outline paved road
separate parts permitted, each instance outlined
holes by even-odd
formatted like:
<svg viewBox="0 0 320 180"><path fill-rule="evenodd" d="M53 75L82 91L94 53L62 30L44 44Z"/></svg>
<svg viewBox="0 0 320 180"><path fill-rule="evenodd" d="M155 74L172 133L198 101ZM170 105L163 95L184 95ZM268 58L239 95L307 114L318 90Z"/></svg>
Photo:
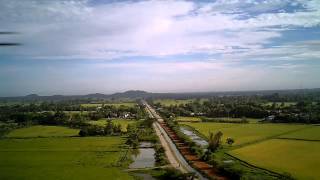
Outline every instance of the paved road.
<svg viewBox="0 0 320 180"><path fill-rule="evenodd" d="M165 153L170 164L177 169L185 173L195 173L201 180L205 180L208 178L203 177L200 173L190 166L181 154L164 129L160 126L159 122L162 122L163 120L150 105L145 102L142 102L145 104L147 112L148 112L150 117L156 118L157 120L158 121L153 124L155 131L159 138L162 145L165 150Z"/></svg>

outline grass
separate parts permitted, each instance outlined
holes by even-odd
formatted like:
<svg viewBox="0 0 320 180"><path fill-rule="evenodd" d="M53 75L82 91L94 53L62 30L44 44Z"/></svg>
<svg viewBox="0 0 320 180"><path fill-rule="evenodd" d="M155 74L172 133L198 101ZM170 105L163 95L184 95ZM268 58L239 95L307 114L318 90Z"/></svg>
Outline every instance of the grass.
<svg viewBox="0 0 320 180"><path fill-rule="evenodd" d="M223 123L195 123L185 122L180 124L182 124L190 126L194 128L199 132L208 137L209 132L215 133L219 131L223 132L223 143L225 143L227 137L232 137L235 141L234 145L240 145L260 140L282 134L288 132L308 127L307 125L299 125L277 124L245 124Z"/></svg>
<svg viewBox="0 0 320 180"><path fill-rule="evenodd" d="M201 118L199 117L192 117L180 116L176 118L176 121L183 122L200 122L201 120Z"/></svg>
<svg viewBox="0 0 320 180"><path fill-rule="evenodd" d="M122 131L126 132L127 130L128 123L129 124L136 122L135 120L119 119L112 119L112 122L115 124L120 124L122 128ZM94 125L105 126L107 123L107 119L101 119L97 121L89 121L89 123Z"/></svg>
<svg viewBox="0 0 320 180"><path fill-rule="evenodd" d="M38 137L58 137L73 136L77 136L79 132L79 130L75 129L71 129L66 127L54 126L43 126L37 125L39 126L33 126L25 128L18 129L11 131L8 135L7 133L6 137L17 138Z"/></svg>
<svg viewBox="0 0 320 180"><path fill-rule="evenodd" d="M280 136L280 138L284 138L297 139L314 140L319 140L320 142L320 126L313 126L313 127L306 129L304 129L300 131L298 131L291 133Z"/></svg>
<svg viewBox="0 0 320 180"><path fill-rule="evenodd" d="M125 141L120 137L88 137L84 138L76 137L72 138L66 137L64 138L43 138L21 139L6 139L0 140L0 179L53 179L109 179L111 176L114 179L133 179L128 173L122 171L121 167L115 167L121 153L121 146Z"/></svg>
<svg viewBox="0 0 320 180"><path fill-rule="evenodd" d="M120 102L118 103L105 103L104 105L119 107L121 106L132 107L133 107L137 104L133 102ZM104 104L81 104L82 107L100 107Z"/></svg>
<svg viewBox="0 0 320 180"><path fill-rule="evenodd" d="M320 176L320 171L318 170L320 165L320 143L318 142L287 140L273 139L267 141L247 146L231 151L230 154L257 166L269 169L279 173L288 172L298 179L318 179Z"/></svg>

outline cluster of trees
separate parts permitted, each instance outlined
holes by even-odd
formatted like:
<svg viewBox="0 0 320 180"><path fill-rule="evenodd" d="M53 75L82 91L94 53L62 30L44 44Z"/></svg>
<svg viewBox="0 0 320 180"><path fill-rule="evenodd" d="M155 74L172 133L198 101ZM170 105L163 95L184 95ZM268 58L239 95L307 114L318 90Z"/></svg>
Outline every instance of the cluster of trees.
<svg viewBox="0 0 320 180"><path fill-rule="evenodd" d="M315 102L301 101L296 104L291 106L287 106L282 108L277 112L279 113L275 113L275 118L270 121L275 123L279 122L284 123L320 123L320 102Z"/></svg>
<svg viewBox="0 0 320 180"><path fill-rule="evenodd" d="M114 135L118 135L122 134L121 125L122 124L115 124L110 120L108 120L107 125L103 127L104 126L92 125L87 124L84 126L82 126L80 132L79 130L79 135L83 137L86 136L97 136Z"/></svg>
<svg viewBox="0 0 320 180"><path fill-rule="evenodd" d="M127 127L127 132L128 138L126 143L134 148L137 148L139 144L139 142L144 141L149 141L155 143L158 141L157 137L155 134L153 129L152 128L152 124L154 121L154 119L150 118L146 118L142 121L140 121L134 124L129 124Z"/></svg>
<svg viewBox="0 0 320 180"><path fill-rule="evenodd" d="M185 104L167 106L163 106L159 103L153 105L158 108L158 109L161 114L167 117L184 116L199 116L204 117L204 120L209 121L211 120L205 118L231 117L229 118L241 118L245 117L252 118L258 118L262 120L267 117L271 115L276 116L270 121L275 122L281 122L310 123L320 123L320 102L302 101L296 102L298 103L287 104L283 101L280 103L273 102L269 106L266 102L264 98L256 96L241 96L231 97L215 97L205 101L196 100L192 102ZM270 99L275 99L272 95ZM285 98L281 98L281 100L287 100Z"/></svg>
<svg viewBox="0 0 320 180"><path fill-rule="evenodd" d="M13 112L6 114L4 114L0 113L0 121L4 123L11 122L16 123L21 126L25 126L34 124L51 125L61 125L73 127L79 127L83 125L87 119L86 118L86 117L78 113L72 114L68 114L62 111L57 111L53 112Z"/></svg>
<svg viewBox="0 0 320 180"><path fill-rule="evenodd" d="M114 107L116 106L104 106L99 109L95 108L95 111L85 112L80 109L82 111L75 112L72 110L79 110L80 105L75 105L72 103L63 102L53 103L44 102L39 104L26 104L8 105L4 105L0 106L0 123L16 123L20 126L24 126L33 124L54 125L63 125L73 127L80 127L84 125L87 120L97 120L101 118L107 118L120 117L125 114L127 118L143 118L145 115L143 108L139 106L130 107L124 106ZM71 114L69 110L73 111Z"/></svg>
<svg viewBox="0 0 320 180"><path fill-rule="evenodd" d="M132 107L124 106L115 107L117 106L104 105L106 106L99 107L96 111L89 112L88 117L93 120L97 120L103 118L127 118L142 119L145 115L144 109L139 106Z"/></svg>

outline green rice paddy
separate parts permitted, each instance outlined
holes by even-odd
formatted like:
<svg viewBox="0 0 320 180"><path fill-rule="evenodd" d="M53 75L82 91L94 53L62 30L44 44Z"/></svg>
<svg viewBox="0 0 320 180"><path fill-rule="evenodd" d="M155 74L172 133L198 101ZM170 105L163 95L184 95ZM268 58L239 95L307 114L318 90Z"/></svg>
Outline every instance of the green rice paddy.
<svg viewBox="0 0 320 180"><path fill-rule="evenodd" d="M126 146L124 145L125 139L121 137L65 137L73 134L77 131L70 131L65 128L51 126L47 127L34 126L33 127L15 130L9 134L9 138L0 139L0 179L34 179L38 180L47 179L51 180L62 179L80 180L83 179L111 179L109 178L121 180L134 179L126 172L122 170L125 164L119 163L119 159L125 154ZM58 137L50 137L53 135ZM41 136L43 138L36 138ZM19 137L18 139L12 137Z"/></svg>

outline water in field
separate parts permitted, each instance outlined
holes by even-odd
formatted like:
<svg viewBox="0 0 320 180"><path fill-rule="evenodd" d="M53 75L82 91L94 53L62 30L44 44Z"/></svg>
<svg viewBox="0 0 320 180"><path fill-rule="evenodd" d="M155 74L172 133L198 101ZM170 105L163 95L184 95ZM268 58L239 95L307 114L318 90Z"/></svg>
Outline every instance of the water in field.
<svg viewBox="0 0 320 180"><path fill-rule="evenodd" d="M152 143L145 142L141 142L143 143L140 143L139 148L136 153L134 151L132 157L134 161L132 164L130 164L129 168L133 169L140 168L150 168L155 166L155 160L154 156L155 152L154 148L152 147Z"/></svg>
<svg viewBox="0 0 320 180"><path fill-rule="evenodd" d="M190 139L200 146L202 146L203 147L208 145L208 142L202 138L197 135L197 134L192 131L187 129L188 128L180 127L181 132L190 137Z"/></svg>

